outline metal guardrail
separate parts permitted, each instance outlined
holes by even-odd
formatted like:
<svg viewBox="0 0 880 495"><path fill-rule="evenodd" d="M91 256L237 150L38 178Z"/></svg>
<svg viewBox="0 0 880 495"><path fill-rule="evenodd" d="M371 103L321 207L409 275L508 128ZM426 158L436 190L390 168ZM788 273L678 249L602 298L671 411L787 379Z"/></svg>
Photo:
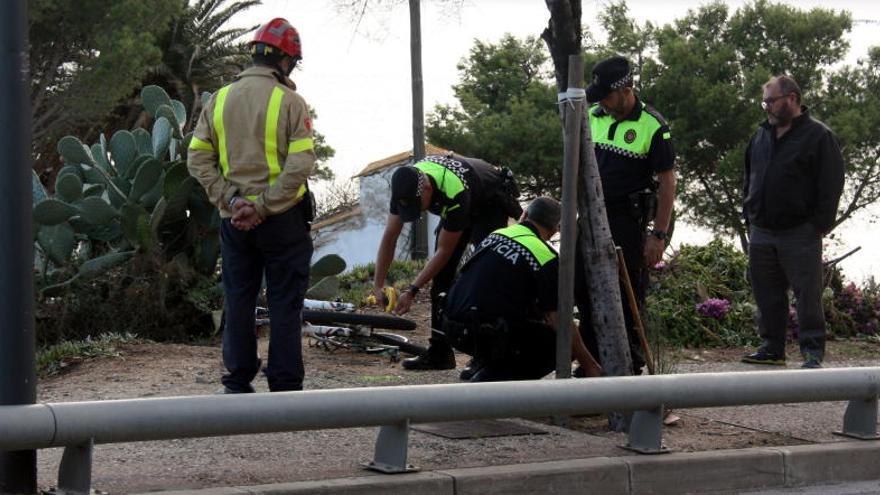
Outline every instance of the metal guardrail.
<svg viewBox="0 0 880 495"><path fill-rule="evenodd" d="M380 426L374 458L366 467L384 472L400 472L413 469L406 463L409 423L516 417L526 417L634 411L627 448L644 453L662 453L662 409L828 401L849 401L840 434L861 439L877 439L877 401L880 394L880 367L862 368L715 373L567 380L549 380L470 384L455 384L324 390L265 394L196 396L7 406L0 406L0 450L8 451L65 446L59 473L59 493L89 493L93 444L354 427Z"/></svg>

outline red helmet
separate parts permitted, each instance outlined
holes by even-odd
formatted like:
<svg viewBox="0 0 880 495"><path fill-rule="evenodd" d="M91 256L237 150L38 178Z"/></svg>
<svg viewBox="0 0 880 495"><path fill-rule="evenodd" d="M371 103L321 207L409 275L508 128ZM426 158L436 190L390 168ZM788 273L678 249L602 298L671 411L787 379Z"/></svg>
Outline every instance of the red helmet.
<svg viewBox="0 0 880 495"><path fill-rule="evenodd" d="M289 56L300 59L302 58L302 53L300 39L298 32L288 21L282 18L275 18L260 27L256 32L253 39L249 44L261 43L275 47L279 49Z"/></svg>

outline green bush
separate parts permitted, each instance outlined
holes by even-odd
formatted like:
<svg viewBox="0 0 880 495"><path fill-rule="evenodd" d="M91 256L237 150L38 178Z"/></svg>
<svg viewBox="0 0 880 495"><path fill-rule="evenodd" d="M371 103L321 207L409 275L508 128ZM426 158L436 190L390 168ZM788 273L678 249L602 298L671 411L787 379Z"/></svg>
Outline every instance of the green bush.
<svg viewBox="0 0 880 495"><path fill-rule="evenodd" d="M153 119L152 132L142 129L116 131L109 140L103 135L90 147L72 135L60 139L57 149L64 164L57 175L52 196L33 174L35 241L35 286L37 290L37 339L43 345L109 332L128 331L156 340L182 340L211 333L213 326L210 315L195 299L192 292L213 284L219 252L219 214L195 179L189 175L186 165L186 150L190 135L183 133L187 115L182 104L154 85L142 89L141 98L147 112Z"/></svg>
<svg viewBox="0 0 880 495"><path fill-rule="evenodd" d="M754 321L755 309L747 276L748 262L747 257L734 247L719 240L715 240L704 246L685 245L668 260L651 272L651 286L646 303L646 326L664 345L693 347L710 346L734 346L753 345L759 342Z"/></svg>
<svg viewBox="0 0 880 495"><path fill-rule="evenodd" d="M748 257L732 246L716 240L704 246L685 245L668 260L651 272L651 287L646 303L646 325L652 338L666 345L694 347L709 346L743 346L760 344L755 321L756 308L748 280ZM861 287L845 279L837 267L826 268L823 301L828 336L841 338L878 335L880 331L880 286L871 278ZM792 294L787 331L790 339L796 339L799 329Z"/></svg>
<svg viewBox="0 0 880 495"><path fill-rule="evenodd" d="M355 266L347 273L340 277L340 287L339 296L342 301L363 305L364 299L372 293L373 281L375 270L375 263ZM394 260L389 268L387 279L387 285L402 289L406 288L423 268L425 260Z"/></svg>
<svg viewBox="0 0 880 495"><path fill-rule="evenodd" d="M116 347L123 344L129 344L139 342L136 336L131 334L107 333L94 339L90 337L75 341L65 340L53 345L40 349L36 356L37 377L43 378L56 374L69 365L86 359L102 357L112 357L119 356Z"/></svg>
<svg viewBox="0 0 880 495"><path fill-rule="evenodd" d="M840 271L836 267L826 271L826 278L828 282L823 293L823 305L829 332L837 337L877 336L880 331L880 285L872 278L868 279L861 288L852 282L847 282ZM796 330L796 320L794 324Z"/></svg>
<svg viewBox="0 0 880 495"><path fill-rule="evenodd" d="M217 293L216 283L211 279L200 275L184 265L168 264L157 268L151 264L141 265L134 263L128 266L118 266L96 277L75 284L58 296L40 299L36 307L35 322L37 340L40 345L46 346L62 341L79 340L107 333L134 333L156 341L183 341L210 336L214 329L210 308L222 306L222 296Z"/></svg>

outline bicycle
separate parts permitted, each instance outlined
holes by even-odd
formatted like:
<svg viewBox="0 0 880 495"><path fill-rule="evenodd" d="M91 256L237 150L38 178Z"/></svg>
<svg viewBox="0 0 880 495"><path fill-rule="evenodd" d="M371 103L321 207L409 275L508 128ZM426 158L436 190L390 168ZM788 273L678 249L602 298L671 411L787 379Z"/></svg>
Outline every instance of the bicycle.
<svg viewBox="0 0 880 495"><path fill-rule="evenodd" d="M410 331L416 328L415 322L398 316L357 313L354 304L341 302L306 299L304 303L302 334L310 338L310 345L332 352L342 349L348 349L373 354L383 354L389 356L393 362L400 359L400 353L418 355L426 352L426 348L410 342L408 338L400 334L375 331L379 329ZM255 327L271 326L268 310L258 306L255 316Z"/></svg>

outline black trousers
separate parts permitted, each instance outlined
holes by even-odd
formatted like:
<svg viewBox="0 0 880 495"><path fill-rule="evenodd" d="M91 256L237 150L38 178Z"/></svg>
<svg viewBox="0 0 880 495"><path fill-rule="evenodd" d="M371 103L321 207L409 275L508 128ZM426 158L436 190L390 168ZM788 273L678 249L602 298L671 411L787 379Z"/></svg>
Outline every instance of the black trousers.
<svg viewBox="0 0 880 495"><path fill-rule="evenodd" d="M636 215L631 204L627 203L606 204L609 226L614 244L621 247L639 311L643 311L648 280L648 272L644 262L644 251L646 236L643 219ZM580 249L577 249L576 260L575 301L581 316L579 331L588 350L602 364L595 333L591 323L591 306L589 302L588 284L584 275L584 262ZM620 286L621 301L634 372L638 372L646 364L628 301L625 287L621 281Z"/></svg>
<svg viewBox="0 0 880 495"><path fill-rule="evenodd" d="M508 214L498 207L489 209L474 219L472 226L462 234L449 260L440 272L433 278L430 292L431 302L431 322L432 332L429 342L430 351L440 353L452 353L452 348L442 333L436 331L442 327L441 316L444 301L442 296L448 292L454 281L463 255L469 244L477 245L493 231L507 226ZM435 234L435 247L439 238L440 228Z"/></svg>
<svg viewBox="0 0 880 495"><path fill-rule="evenodd" d="M758 309L759 334L763 340L763 348L769 353L782 356L785 352L785 342L789 310L788 288L792 289L796 299L796 310L799 328L798 335L801 352L805 358L823 359L825 347L825 321L822 303L823 280L822 253L822 236L812 224L806 223L793 228L784 230L770 230L752 226L750 230L749 261L749 271L753 292Z"/></svg>
<svg viewBox="0 0 880 495"><path fill-rule="evenodd" d="M250 383L258 372L257 342L254 323L255 306L265 272L268 304L271 321L270 345L266 374L270 391L301 390L304 376L301 342L302 310L304 296L308 285L310 264L313 246L301 208L295 207L281 214L267 217L263 223L251 231L241 231L231 225L230 219L223 219L221 226L222 273L225 296L225 325L222 340L223 361L228 373L222 377L222 383L231 390L242 392L250 389Z"/></svg>
<svg viewBox="0 0 880 495"><path fill-rule="evenodd" d="M540 379L556 369L556 331L544 322L528 319L496 319L492 321L482 321L478 318L466 318L466 322L446 320L443 326L449 341L456 349L481 361L485 366L470 380L475 382L492 381L533 380Z"/></svg>

